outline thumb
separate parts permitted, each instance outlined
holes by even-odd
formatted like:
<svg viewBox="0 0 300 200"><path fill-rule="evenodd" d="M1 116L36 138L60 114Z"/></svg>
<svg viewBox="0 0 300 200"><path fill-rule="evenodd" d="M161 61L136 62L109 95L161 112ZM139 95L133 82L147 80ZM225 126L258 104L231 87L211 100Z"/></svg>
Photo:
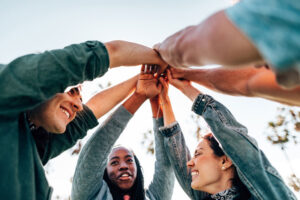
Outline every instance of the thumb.
<svg viewBox="0 0 300 200"><path fill-rule="evenodd" d="M162 87L163 87L161 83L159 83L158 86L158 91L161 92L162 91Z"/></svg>

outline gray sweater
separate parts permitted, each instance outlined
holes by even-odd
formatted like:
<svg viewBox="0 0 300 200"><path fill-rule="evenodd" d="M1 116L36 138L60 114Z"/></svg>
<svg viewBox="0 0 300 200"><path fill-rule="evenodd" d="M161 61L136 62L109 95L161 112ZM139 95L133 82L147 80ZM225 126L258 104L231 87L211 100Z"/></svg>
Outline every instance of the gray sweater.
<svg viewBox="0 0 300 200"><path fill-rule="evenodd" d="M88 200L92 199L103 200L113 200L111 193L106 183L103 179L103 175L107 164L107 158L114 144L126 126L128 122L132 117L132 114L127 111L122 105L96 130L96 131L83 148L79 158L74 176L71 196L73 200ZM158 131L158 127L163 126L163 118L157 119L159 120L154 119L155 150L156 152L155 172L151 183L146 191L146 195L145 199L158 200L169 200L172 196L174 184L174 173L164 148L163 137Z"/></svg>

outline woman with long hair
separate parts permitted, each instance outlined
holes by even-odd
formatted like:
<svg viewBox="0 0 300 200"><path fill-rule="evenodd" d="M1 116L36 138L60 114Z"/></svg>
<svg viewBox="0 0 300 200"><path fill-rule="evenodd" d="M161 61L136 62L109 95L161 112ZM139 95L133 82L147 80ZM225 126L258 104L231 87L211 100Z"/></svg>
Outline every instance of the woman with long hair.
<svg viewBox="0 0 300 200"><path fill-rule="evenodd" d="M156 71L154 66L148 67L143 66L140 74L136 89L132 96L123 103L96 131L83 148L79 157L73 181L71 198L74 200L88 200L92 199L99 200L143 200L147 199L154 200L170 200L172 195L175 177L172 168L165 151L163 142L164 138L158 132L158 127L163 126L162 119L154 119L155 153L156 158L155 171L152 181L147 190L144 187L144 180L142 170L139 161L133 152L125 147L119 146L113 148L114 144L135 112L147 99L151 99L151 104L154 117L159 109L157 96L161 90L161 86L153 75Z"/></svg>
<svg viewBox="0 0 300 200"><path fill-rule="evenodd" d="M297 199L286 185L277 171L270 163L264 154L259 148L255 140L247 134L247 128L242 125L237 121L226 107L211 97L203 94L193 87L188 80L177 79L173 79L168 69L167 75L171 84L181 91L194 102L192 109L195 113L203 117L209 126L212 132L204 136L200 141L196 149L192 158L191 157L179 125L175 119L167 92L168 86L164 80L160 79L163 86L162 93L165 127L161 127L160 130L165 136L165 147L176 176L181 186L189 197L194 200L207 199L238 200L236 199L249 200L254 200L267 199L271 200L290 199Z"/></svg>

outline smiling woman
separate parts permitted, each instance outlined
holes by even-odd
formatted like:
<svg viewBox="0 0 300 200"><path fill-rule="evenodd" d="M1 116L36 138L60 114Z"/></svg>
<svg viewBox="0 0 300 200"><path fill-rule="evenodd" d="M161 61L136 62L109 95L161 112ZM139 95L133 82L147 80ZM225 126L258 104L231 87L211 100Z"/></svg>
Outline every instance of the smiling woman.
<svg viewBox="0 0 300 200"><path fill-rule="evenodd" d="M147 99L152 98L158 95L161 89L154 75L158 70L155 66L147 67L143 66L137 83L136 91L102 124L84 146L79 157L73 181L71 198L74 200L91 199L116 200L122 200L126 199L135 200L161 200L170 200L172 196L174 183L174 176L172 168L164 147L163 140L163 136L158 133L158 127L164 125L161 118L154 120L155 152L156 159L155 168L155 172L152 181L147 190L144 187L144 179L139 161L133 152L124 147L120 147L112 148L114 144L121 134L129 121L137 110ZM158 100L151 100L152 111L154 116L158 113Z"/></svg>
<svg viewBox="0 0 300 200"><path fill-rule="evenodd" d="M167 126L160 128L165 137L166 151L170 159L179 182L181 186L191 199L196 200L200 199L211 200L221 199L232 200L253 200L264 199L268 200L279 199L297 199L285 184L276 169L272 166L267 158L259 148L255 139L249 136L246 127L240 124L226 107L211 97L203 94L197 89L192 86L188 80L174 79L168 70L168 79L170 83L185 94L189 98L194 101L192 109L195 113L203 117L211 129L212 133L204 136L197 146L193 157L191 158L190 153L185 143L185 140L179 125L175 120L170 101L167 99L163 105L164 115L164 119L169 122Z"/></svg>
<svg viewBox="0 0 300 200"><path fill-rule="evenodd" d="M143 199L145 195L144 186L144 179L141 166L139 161L132 151L131 151L126 148L121 146L116 146L112 151L109 157L109 161L105 170L103 178L109 186L113 199L120 199L126 194L130 194L129 196L134 197L131 199Z"/></svg>

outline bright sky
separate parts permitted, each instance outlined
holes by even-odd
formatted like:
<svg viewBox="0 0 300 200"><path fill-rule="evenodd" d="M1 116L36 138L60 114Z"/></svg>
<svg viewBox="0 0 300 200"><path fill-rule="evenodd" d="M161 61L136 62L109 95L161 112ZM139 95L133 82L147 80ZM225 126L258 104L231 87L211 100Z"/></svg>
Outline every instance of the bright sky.
<svg viewBox="0 0 300 200"><path fill-rule="evenodd" d="M73 1L69 0L33 1L0 0L0 63L7 63L19 56L30 53L34 53L63 47L70 44L83 42L89 40L97 40L105 42L112 40L125 40L143 44L150 47L156 43L161 41L171 34L189 25L197 24L214 12L231 5L229 0L212 0L208 1L190 0L167 0L161 1L155 0L149 1L131 0L127 1L121 0L106 1L102 0ZM267 143L264 134L267 126L267 122L273 120L279 104L261 99L233 97L214 93L197 86L202 91L213 96L227 106L241 123L248 127L250 135L257 139L260 147L264 150L271 162L285 178L290 174L290 170L280 149ZM152 128L152 123L150 107L147 101L135 115L128 125L117 143L129 146L134 150L141 161L146 179L146 185L151 181L154 168L154 157L144 153L145 149L141 144L143 133ZM70 195L71 187L70 179L75 171L77 156L70 157L70 152L66 152L57 158L53 159L47 169L50 171L48 178L50 183L54 188L53 200L58 195L65 199ZM197 143L192 135L195 126L190 117L191 102L179 92L171 87L170 95L175 114L186 136L188 146L192 151ZM138 73L139 67L127 68L112 69L103 77L91 83L85 84L83 89L85 102L98 89L99 82L105 85L108 81L116 84ZM300 171L297 167L300 163L300 159L295 156L300 154L299 147L289 148L288 152L291 156L291 161L299 177ZM174 200L188 199L177 184L173 196ZM100 119L101 123L107 116L104 116ZM89 135L94 132L90 130Z"/></svg>

